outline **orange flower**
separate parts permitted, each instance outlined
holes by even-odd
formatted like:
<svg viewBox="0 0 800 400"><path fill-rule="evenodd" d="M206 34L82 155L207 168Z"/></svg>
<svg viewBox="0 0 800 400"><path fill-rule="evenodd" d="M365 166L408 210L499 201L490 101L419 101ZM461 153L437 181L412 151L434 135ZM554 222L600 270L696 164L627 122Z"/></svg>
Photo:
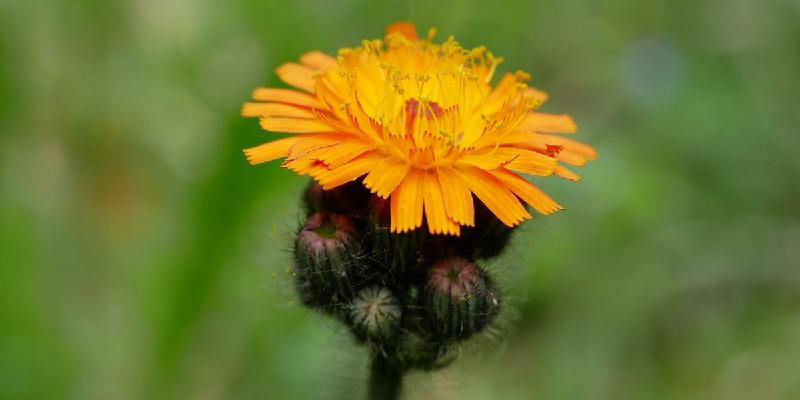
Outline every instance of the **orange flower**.
<svg viewBox="0 0 800 400"><path fill-rule="evenodd" d="M474 226L473 194L506 225L512 227L531 217L520 199L545 216L563 208L521 175L554 176L576 181L581 178L560 164L579 166L596 157L595 149L560 135L577 132L575 122L568 115L554 115L535 112L549 95L526 85L530 75L523 72L506 74L494 88L490 83L501 60L483 47L467 50L452 38L440 44L433 44L434 29L426 39L418 39L413 24L399 23L391 26L384 40L364 41L360 47L340 49L337 59L316 51L303 55L298 63L286 63L276 70L284 82L300 90L258 88L253 92L254 103L243 104L242 115L248 117L259 117L263 130L294 134L244 151L252 165L285 157L283 166L301 175L309 175L327 190L363 177L362 184L380 197L390 199L392 232L406 232L421 227L424 215L430 233L460 235L460 226Z"/></svg>

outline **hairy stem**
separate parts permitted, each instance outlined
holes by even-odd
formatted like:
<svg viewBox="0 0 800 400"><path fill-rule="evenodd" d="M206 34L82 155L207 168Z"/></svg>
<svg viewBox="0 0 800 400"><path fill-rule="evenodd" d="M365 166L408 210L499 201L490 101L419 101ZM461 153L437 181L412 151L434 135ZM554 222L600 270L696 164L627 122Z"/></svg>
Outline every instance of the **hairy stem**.
<svg viewBox="0 0 800 400"><path fill-rule="evenodd" d="M402 383L403 371L391 365L388 359L383 354L377 353L373 355L370 370L368 397L369 400L396 400L400 398L400 395Z"/></svg>

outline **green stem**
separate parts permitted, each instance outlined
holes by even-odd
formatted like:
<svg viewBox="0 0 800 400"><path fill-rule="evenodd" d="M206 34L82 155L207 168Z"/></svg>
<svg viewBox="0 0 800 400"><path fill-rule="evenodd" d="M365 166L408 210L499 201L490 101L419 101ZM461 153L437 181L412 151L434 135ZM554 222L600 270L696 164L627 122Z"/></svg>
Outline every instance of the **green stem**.
<svg viewBox="0 0 800 400"><path fill-rule="evenodd" d="M377 353L373 355L370 371L368 394L368 400L398 400L400 397L402 382L403 371L395 368L383 354Z"/></svg>

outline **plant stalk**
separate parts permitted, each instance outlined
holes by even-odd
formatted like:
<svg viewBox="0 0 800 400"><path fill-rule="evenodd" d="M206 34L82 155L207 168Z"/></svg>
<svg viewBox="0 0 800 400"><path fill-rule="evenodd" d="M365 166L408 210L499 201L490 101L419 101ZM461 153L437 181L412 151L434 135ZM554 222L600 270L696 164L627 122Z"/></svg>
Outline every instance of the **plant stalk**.
<svg viewBox="0 0 800 400"><path fill-rule="evenodd" d="M386 356L380 353L374 354L371 362L368 392L368 400L399 400L402 384L403 371L398 369L390 363Z"/></svg>

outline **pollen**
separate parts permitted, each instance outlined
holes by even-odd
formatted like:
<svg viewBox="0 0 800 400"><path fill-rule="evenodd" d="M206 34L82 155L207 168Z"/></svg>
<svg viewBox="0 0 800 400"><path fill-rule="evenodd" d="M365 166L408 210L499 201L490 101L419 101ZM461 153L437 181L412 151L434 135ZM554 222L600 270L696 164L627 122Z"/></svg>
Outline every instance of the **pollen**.
<svg viewBox="0 0 800 400"><path fill-rule="evenodd" d="M562 165L581 166L597 157L593 148L564 136L577 132L577 126L570 116L537 112L549 95L528 85L531 76L525 72L507 73L492 84L502 60L483 47L465 49L453 37L435 44L435 30L420 40L412 23L391 24L384 39L364 41L359 47L341 49L335 58L315 50L302 56L298 63L287 63L276 69L280 79L297 90L260 88L253 92L254 102L244 104L242 115L259 118L262 129L292 135L244 150L249 163L256 164L283 158L283 166L299 174L313 177L326 191L357 179L376 196L390 200L391 231L399 234L425 226L433 234L459 235L462 226L474 226L474 200L482 202L503 223L512 227L532 217L523 203L545 215L564 209L526 178L532 176L556 176L576 182L580 177Z"/></svg>

